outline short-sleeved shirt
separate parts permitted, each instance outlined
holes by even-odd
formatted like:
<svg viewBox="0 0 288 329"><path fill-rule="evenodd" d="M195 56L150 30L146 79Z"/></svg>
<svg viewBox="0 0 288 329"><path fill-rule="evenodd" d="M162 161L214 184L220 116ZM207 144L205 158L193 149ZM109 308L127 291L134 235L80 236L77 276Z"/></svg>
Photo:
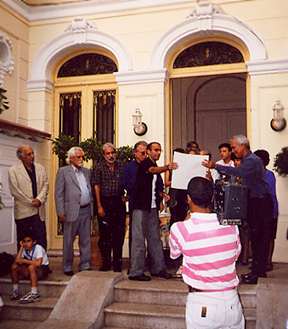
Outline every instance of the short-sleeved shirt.
<svg viewBox="0 0 288 329"><path fill-rule="evenodd" d="M124 193L123 182L124 170L124 166L120 161L116 161L114 165L114 170L112 171L107 164L106 161L102 161L97 164L96 168L93 173L93 177L92 182L93 186L96 185L100 185L101 191L101 196L108 197L122 196Z"/></svg>
<svg viewBox="0 0 288 329"><path fill-rule="evenodd" d="M35 244L31 250L25 249L24 248L21 257L26 259L29 260L35 260L41 258L42 258L42 264L40 265L49 265L48 257L46 252L44 248L40 245L39 244Z"/></svg>
<svg viewBox="0 0 288 329"><path fill-rule="evenodd" d="M134 209L147 210L151 210L152 196L152 190L153 190L155 194L156 203L157 209L159 206L161 197L160 197L159 193L163 191L163 181L160 174L152 174L148 171L150 167L155 167L158 165L149 158L147 158L140 163L137 173L136 182L136 188L135 186L136 195L134 205ZM152 189L153 178L156 175L157 175L157 181L156 179L155 189Z"/></svg>
<svg viewBox="0 0 288 329"><path fill-rule="evenodd" d="M238 227L229 225L225 226L220 225L216 213L192 213L190 218L182 222L174 223L171 228L169 240L170 250L170 256L173 260L183 254L183 263L182 274L184 282L190 286L200 290L215 291L221 291L228 290L237 286L239 282L236 272L236 262L241 250Z"/></svg>

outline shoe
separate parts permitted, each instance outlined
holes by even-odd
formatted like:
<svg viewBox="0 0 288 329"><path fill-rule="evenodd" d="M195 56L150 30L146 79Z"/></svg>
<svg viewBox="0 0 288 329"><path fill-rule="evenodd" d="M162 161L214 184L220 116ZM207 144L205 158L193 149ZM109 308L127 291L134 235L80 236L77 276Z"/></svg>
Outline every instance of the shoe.
<svg viewBox="0 0 288 329"><path fill-rule="evenodd" d="M100 267L99 271L105 271L103 272L110 271L111 270L111 266L104 265Z"/></svg>
<svg viewBox="0 0 288 329"><path fill-rule="evenodd" d="M71 270L72 271L64 271L64 274L68 276L73 276L74 274L75 273Z"/></svg>
<svg viewBox="0 0 288 329"><path fill-rule="evenodd" d="M0 309L4 306L4 302L1 296L0 297Z"/></svg>
<svg viewBox="0 0 288 329"><path fill-rule="evenodd" d="M150 281L151 279L151 277L144 274L136 276L129 276L128 278L129 280L138 281Z"/></svg>
<svg viewBox="0 0 288 329"><path fill-rule="evenodd" d="M161 278L166 279L170 279L172 278L172 274L169 273L165 271L160 271L160 272L156 274L152 274L152 276Z"/></svg>
<svg viewBox="0 0 288 329"><path fill-rule="evenodd" d="M113 267L113 271L116 272L122 272L122 267L115 266L117 267Z"/></svg>
<svg viewBox="0 0 288 329"><path fill-rule="evenodd" d="M267 263L266 268L267 273L268 271L272 271L273 269L273 264L271 263L272 264L268 264Z"/></svg>
<svg viewBox="0 0 288 329"><path fill-rule="evenodd" d="M10 296L10 300L13 300L11 301L15 300L19 300L21 297L18 290L13 290L13 291Z"/></svg>
<svg viewBox="0 0 288 329"><path fill-rule="evenodd" d="M241 277L241 283L250 284L257 284L258 280L258 275L251 272L250 272L246 274L243 274Z"/></svg>
<svg viewBox="0 0 288 329"><path fill-rule="evenodd" d="M90 268L85 268L83 269L79 269L79 272L88 271L92 271L92 269Z"/></svg>
<svg viewBox="0 0 288 329"><path fill-rule="evenodd" d="M38 293L34 293L30 292L28 293L21 298L20 298L18 302L21 304L33 303L34 302L39 300L40 298L40 294Z"/></svg>

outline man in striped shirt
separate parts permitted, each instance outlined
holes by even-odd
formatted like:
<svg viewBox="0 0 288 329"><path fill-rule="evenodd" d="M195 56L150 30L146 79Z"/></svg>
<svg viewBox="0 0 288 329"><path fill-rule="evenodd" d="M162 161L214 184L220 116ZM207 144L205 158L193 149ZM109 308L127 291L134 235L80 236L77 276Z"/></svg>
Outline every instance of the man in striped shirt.
<svg viewBox="0 0 288 329"><path fill-rule="evenodd" d="M236 273L235 264L241 250L238 228L237 226L221 226L218 221L216 214L210 212L210 207L213 194L213 184L207 179L200 177L196 177L190 180L188 187L188 203L191 213L190 218L183 222L178 222L172 225L169 239L170 249L170 258L175 259L183 254L183 261L182 274L184 282L188 285L189 289L186 306L186 323L187 329L203 328L224 329L243 329L245 325L242 309L237 292L237 288L239 281Z"/></svg>

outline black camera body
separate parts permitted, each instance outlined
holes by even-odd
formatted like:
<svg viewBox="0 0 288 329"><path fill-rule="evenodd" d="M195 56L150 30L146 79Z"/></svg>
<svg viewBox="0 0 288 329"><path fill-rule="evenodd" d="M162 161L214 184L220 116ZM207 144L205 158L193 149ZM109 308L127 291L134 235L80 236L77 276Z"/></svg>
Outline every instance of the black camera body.
<svg viewBox="0 0 288 329"><path fill-rule="evenodd" d="M247 187L241 184L221 179L215 181L214 200L214 210L216 213L219 221L221 225L241 225L242 221L247 218Z"/></svg>

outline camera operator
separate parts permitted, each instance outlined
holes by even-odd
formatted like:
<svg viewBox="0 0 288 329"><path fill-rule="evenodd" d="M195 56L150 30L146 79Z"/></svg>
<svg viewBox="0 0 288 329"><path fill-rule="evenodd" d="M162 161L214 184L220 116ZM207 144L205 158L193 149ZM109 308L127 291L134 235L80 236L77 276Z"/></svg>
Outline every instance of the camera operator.
<svg viewBox="0 0 288 329"><path fill-rule="evenodd" d="M248 200L247 219L250 229L251 235L252 257L253 255L252 267L252 271L242 276L242 282L249 284L256 284L259 277L266 277L266 262L269 250L269 242L271 238L272 220L271 221L273 206L272 199L269 193L269 190L264 178L264 169L261 159L251 152L249 141L246 136L241 135L237 135L232 137L231 144L232 150L237 158L241 159L241 163L239 167L236 168L218 165L211 161L204 161L203 166L210 169L215 168L219 173L236 176L240 176L242 179L242 183L248 187Z"/></svg>

